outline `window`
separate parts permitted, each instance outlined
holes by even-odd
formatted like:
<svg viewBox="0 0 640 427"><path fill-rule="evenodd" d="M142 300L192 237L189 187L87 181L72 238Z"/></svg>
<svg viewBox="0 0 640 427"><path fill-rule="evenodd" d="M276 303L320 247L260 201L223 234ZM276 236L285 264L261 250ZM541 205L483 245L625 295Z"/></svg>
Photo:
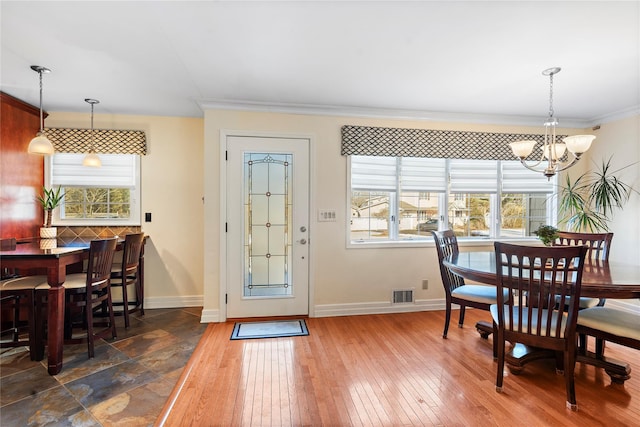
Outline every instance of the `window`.
<svg viewBox="0 0 640 427"><path fill-rule="evenodd" d="M351 242L383 242L425 240L431 237L431 230L453 229L457 236L471 238L526 237L541 224L552 224L554 219L551 203L555 179L549 181L540 174L526 169L518 161L502 161L363 156L352 155L350 159L351 193L351 217L349 233Z"/></svg>
<svg viewBox="0 0 640 427"><path fill-rule="evenodd" d="M124 154L99 154L102 161L102 167L96 168L82 166L82 160L85 154L55 153L47 163L47 185L55 187L62 186L65 196L59 210L54 213L53 224L58 225L140 225L140 161L138 155Z"/></svg>

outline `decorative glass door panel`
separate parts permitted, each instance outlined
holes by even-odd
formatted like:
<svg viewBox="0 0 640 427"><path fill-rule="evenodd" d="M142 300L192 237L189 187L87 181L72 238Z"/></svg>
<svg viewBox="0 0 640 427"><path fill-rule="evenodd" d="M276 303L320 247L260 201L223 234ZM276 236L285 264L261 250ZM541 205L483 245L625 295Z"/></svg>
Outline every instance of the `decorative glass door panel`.
<svg viewBox="0 0 640 427"><path fill-rule="evenodd" d="M289 274L292 249L292 223L290 214L292 203L292 154L256 153L244 153L245 188L245 232L244 245L245 257L243 297L290 296L292 292L292 285Z"/></svg>
<svg viewBox="0 0 640 427"><path fill-rule="evenodd" d="M226 250L225 292L222 296L222 309L226 310L226 317L234 318L297 315L309 314L309 302L309 139L298 138L226 135L226 207L225 218Z"/></svg>

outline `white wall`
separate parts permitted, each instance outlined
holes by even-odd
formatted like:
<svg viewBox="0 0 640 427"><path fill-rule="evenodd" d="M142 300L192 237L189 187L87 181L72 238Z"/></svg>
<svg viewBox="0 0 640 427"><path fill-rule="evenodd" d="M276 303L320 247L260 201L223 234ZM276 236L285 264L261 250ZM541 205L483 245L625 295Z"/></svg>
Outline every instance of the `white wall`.
<svg viewBox="0 0 640 427"><path fill-rule="evenodd" d="M204 222L203 217L203 119L148 116L131 116L94 114L94 128L137 130L146 131L148 155L141 157L142 212L152 212L152 222L142 222L142 229L149 237L145 249L145 308L192 306L202 306L204 259L202 255ZM88 128L89 115L74 113L51 113L46 120L46 127Z"/></svg>
<svg viewBox="0 0 640 427"><path fill-rule="evenodd" d="M312 282L311 309L315 315L393 310L388 304L392 288L415 287L420 309L441 308L443 296L434 247L379 249L346 249L347 190L346 185L346 159L340 155L340 127L345 124L398 127L507 132L539 132L540 128L528 127L337 117L211 110L206 112L205 119L95 114L95 127L144 130L148 139L148 155L142 158L142 212L153 212L152 223L142 223L143 229L150 237L146 250L146 307L163 307L204 305L203 320L216 322L220 317L220 230L219 171L220 129L314 135L314 145L312 154L313 168L311 195L315 209L334 209L338 215L337 222L317 222L315 210L310 221ZM640 160L640 115L604 124L594 133L598 136L589 154L595 162L614 154L613 162L622 166ZM612 228L615 234L612 258L640 263L640 220L640 196L634 195L624 210L616 215ZM53 112L46 120L46 127L89 127L87 114ZM638 164L624 174L626 180L633 181L636 188L640 188ZM591 129L562 129L568 133L592 133ZM422 279L429 279L429 290L421 290ZM587 156L578 169L590 164ZM486 246L462 250L490 248Z"/></svg>
<svg viewBox="0 0 640 427"><path fill-rule="evenodd" d="M611 224L611 230L614 234L610 256L613 259L631 263L640 264L640 248L638 244L640 240L640 181L640 115L602 124L599 130L587 130L587 132L596 136L585 162L585 167L595 168L611 158L611 169L616 170L624 168L618 175L621 180L633 186L635 190L623 210L616 211Z"/></svg>
<svg viewBox="0 0 640 427"><path fill-rule="evenodd" d="M205 206L205 257L213 262L205 264L205 289L203 319L214 322L225 317L220 311L220 211L220 183L219 170L220 130L237 130L313 136L314 142L312 153L313 172L311 193L312 209L310 221L311 277L312 288L310 314L316 316L396 311L404 309L442 309L444 297L437 262L436 252L432 244L419 247L374 249L346 248L348 211L347 200L347 174L346 158L340 155L341 127L346 124L377 126L482 131L537 133L543 127L492 126L488 125L338 117L214 110L205 111L205 194L207 202ZM410 308L389 305L392 289L415 288L418 305ZM317 222L317 209L336 210L337 222ZM569 134L582 133L580 129L562 129ZM429 281L429 288L423 291L421 282L425 279Z"/></svg>
<svg viewBox="0 0 640 427"><path fill-rule="evenodd" d="M635 189L626 205L614 215L611 226L611 230L614 234L610 259L637 264L640 264L640 200L640 171L640 115L602 124L599 130L587 130L597 136L590 150L588 159L590 166L594 167L611 158L611 163L613 170L624 168L619 175L620 179L629 184ZM608 306L615 305L623 309L633 310L640 313L640 300L626 300L622 301L607 302Z"/></svg>

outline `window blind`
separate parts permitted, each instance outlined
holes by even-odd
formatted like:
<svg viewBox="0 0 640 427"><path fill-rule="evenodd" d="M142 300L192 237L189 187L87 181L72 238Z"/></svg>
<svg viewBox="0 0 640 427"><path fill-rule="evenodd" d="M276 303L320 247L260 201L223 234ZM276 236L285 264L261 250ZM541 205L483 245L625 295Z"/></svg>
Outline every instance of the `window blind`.
<svg viewBox="0 0 640 427"><path fill-rule="evenodd" d="M553 193L555 179L549 180L538 172L527 169L518 161L501 161L502 183L502 193L542 193L549 194Z"/></svg>
<svg viewBox="0 0 640 427"><path fill-rule="evenodd" d="M497 193L498 178L497 161L475 160L468 160L452 159L450 162L450 191L458 193Z"/></svg>
<svg viewBox="0 0 640 427"><path fill-rule="evenodd" d="M137 155L119 155L99 154L102 161L102 167L98 168L88 167L81 165L85 154L57 153L52 156L51 180L50 181L52 186L76 186L110 188L134 188L136 184L136 168Z"/></svg>
<svg viewBox="0 0 640 427"><path fill-rule="evenodd" d="M396 191L396 177L397 163L396 158L392 157L366 156L351 156L351 184L352 190L361 191Z"/></svg>
<svg viewBox="0 0 640 427"><path fill-rule="evenodd" d="M445 192L447 184L446 173L446 159L423 158L403 157L401 160L401 165L400 184L401 190L408 191L439 192Z"/></svg>

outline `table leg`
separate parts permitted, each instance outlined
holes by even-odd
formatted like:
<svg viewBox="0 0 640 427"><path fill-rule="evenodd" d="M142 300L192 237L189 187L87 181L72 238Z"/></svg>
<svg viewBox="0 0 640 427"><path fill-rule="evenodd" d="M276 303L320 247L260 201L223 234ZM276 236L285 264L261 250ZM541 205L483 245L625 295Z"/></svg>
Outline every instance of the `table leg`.
<svg viewBox="0 0 640 427"><path fill-rule="evenodd" d="M55 280L49 275L49 280L50 288L48 294L48 373L52 375L58 374L61 371L63 362L64 321L65 303L65 288L60 284L57 272L54 272ZM55 286L52 282L56 283Z"/></svg>
<svg viewBox="0 0 640 427"><path fill-rule="evenodd" d="M511 373L515 375L519 374L524 369L524 365L532 361L540 359L555 358L557 354L552 350L542 349L525 345L517 342L507 353L505 356L505 361Z"/></svg>

